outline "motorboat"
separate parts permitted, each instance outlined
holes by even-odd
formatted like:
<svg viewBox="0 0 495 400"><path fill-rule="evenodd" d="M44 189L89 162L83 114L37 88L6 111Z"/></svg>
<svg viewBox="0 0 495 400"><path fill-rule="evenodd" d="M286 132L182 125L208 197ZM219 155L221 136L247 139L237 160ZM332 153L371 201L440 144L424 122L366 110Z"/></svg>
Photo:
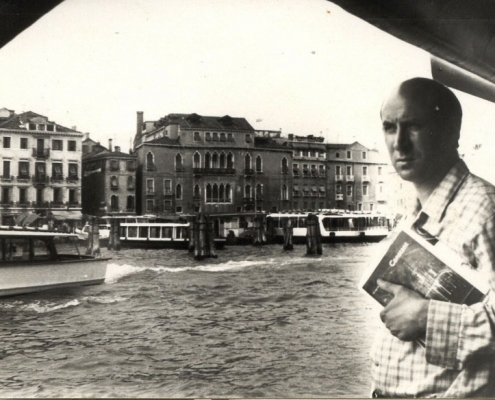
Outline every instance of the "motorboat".
<svg viewBox="0 0 495 400"><path fill-rule="evenodd" d="M100 284L104 282L109 258L101 258L83 254L78 246L78 236L74 234L63 233L32 228L0 226L0 296L8 296L42 291L50 289Z"/></svg>

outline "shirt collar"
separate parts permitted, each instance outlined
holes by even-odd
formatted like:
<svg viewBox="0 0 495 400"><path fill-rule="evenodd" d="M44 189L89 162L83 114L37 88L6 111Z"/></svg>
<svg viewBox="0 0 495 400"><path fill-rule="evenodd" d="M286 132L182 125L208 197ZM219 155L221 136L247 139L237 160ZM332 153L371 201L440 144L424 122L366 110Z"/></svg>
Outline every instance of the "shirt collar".
<svg viewBox="0 0 495 400"><path fill-rule="evenodd" d="M469 173L469 169L461 158L450 170L439 184L430 195L424 205L422 206L417 198L414 216L421 212L427 215L429 219L437 222L441 222L445 211L460 186Z"/></svg>

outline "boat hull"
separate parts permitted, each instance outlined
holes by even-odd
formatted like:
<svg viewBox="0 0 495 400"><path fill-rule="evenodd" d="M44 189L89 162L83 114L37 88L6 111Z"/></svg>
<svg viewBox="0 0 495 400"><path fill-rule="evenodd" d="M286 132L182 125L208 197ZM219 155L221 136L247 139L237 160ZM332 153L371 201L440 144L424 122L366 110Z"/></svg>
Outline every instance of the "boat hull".
<svg viewBox="0 0 495 400"><path fill-rule="evenodd" d="M37 292L58 288L62 288L100 284L104 283L108 259L92 259L88 258L87 260L78 259L65 261L53 261L26 263L22 265L5 263L0 268L0 297Z"/></svg>
<svg viewBox="0 0 495 400"><path fill-rule="evenodd" d="M183 239L167 240L153 240L141 239L133 240L121 238L121 247L140 248L165 249L188 249L189 245L189 242L187 238ZM215 239L215 249L222 249L225 245L226 240L219 240Z"/></svg>

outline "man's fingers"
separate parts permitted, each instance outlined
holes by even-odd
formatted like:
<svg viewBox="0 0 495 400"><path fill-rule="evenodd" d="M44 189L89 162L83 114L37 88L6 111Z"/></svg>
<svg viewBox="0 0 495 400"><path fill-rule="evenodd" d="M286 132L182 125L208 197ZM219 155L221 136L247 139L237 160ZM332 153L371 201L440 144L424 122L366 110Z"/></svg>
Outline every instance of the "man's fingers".
<svg viewBox="0 0 495 400"><path fill-rule="evenodd" d="M398 290L403 286L395 284L381 279L378 279L377 282L378 286L382 289L390 293L394 294L394 296L396 295Z"/></svg>

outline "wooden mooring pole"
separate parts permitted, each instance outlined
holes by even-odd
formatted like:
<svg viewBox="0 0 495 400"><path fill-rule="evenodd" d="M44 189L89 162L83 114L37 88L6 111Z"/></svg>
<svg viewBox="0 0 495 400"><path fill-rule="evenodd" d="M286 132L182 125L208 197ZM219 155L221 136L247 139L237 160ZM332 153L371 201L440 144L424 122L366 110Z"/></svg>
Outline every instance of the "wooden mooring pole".
<svg viewBox="0 0 495 400"><path fill-rule="evenodd" d="M263 216L255 216L253 222L254 237L253 238L253 245L262 245L266 243L266 236L264 230L263 220Z"/></svg>
<svg viewBox="0 0 495 400"><path fill-rule="evenodd" d="M307 243L307 255L322 255L322 249L321 236L318 218L317 215L310 213L306 219L307 231L306 241Z"/></svg>
<svg viewBox="0 0 495 400"><path fill-rule="evenodd" d="M113 232L114 238L113 240L114 250L119 251L121 250L120 230L120 221L119 219L115 219L114 222L114 230Z"/></svg>
<svg viewBox="0 0 495 400"><path fill-rule="evenodd" d="M214 238L213 225L209 218L205 214L201 213L196 215L195 222L193 225L194 237L194 256L196 260L202 260L206 258L216 258L217 256L215 252Z"/></svg>
<svg viewBox="0 0 495 400"><path fill-rule="evenodd" d="M291 218L288 218L283 220L283 221L284 243L283 250L293 250L293 222Z"/></svg>
<svg viewBox="0 0 495 400"><path fill-rule="evenodd" d="M95 256L100 255L99 232L99 222L97 217L90 217L89 225L90 227L88 234L88 241L86 254Z"/></svg>

